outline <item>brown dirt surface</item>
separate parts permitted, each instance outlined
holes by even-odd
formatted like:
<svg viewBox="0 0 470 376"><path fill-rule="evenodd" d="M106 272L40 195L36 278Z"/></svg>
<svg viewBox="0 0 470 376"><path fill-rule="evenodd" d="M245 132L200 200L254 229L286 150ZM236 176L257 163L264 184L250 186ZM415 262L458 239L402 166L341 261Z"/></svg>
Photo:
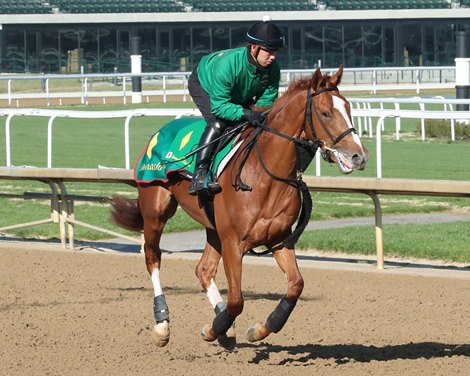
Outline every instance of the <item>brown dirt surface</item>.
<svg viewBox="0 0 470 376"><path fill-rule="evenodd" d="M306 284L302 297L283 330L258 343L249 343L245 337L246 330L258 321L263 322L286 290L285 277L269 258L269 264L247 262L244 267L243 280L245 308L237 320L238 347L232 351L226 351L215 343L205 343L199 336L200 328L213 319L213 311L194 274L197 259L172 257L164 258L161 276L171 316L171 341L165 348L157 348L152 342L150 332L153 325L153 290L144 265L143 256L134 254L111 254L87 251L61 251L58 247L20 246L12 247L9 242L0 242L0 375L314 375L470 375L470 279L362 271L338 270L300 265ZM222 294L226 293L225 278L221 267L218 282Z"/></svg>

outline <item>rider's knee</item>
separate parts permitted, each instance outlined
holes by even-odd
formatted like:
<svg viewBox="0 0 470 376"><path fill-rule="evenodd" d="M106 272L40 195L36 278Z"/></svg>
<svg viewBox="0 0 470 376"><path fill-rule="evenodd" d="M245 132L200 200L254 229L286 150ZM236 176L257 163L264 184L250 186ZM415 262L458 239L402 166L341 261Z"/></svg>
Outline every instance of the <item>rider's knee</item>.
<svg viewBox="0 0 470 376"><path fill-rule="evenodd" d="M207 126L208 126L214 131L221 134L225 130L226 126L227 126L225 122L215 117L208 121Z"/></svg>

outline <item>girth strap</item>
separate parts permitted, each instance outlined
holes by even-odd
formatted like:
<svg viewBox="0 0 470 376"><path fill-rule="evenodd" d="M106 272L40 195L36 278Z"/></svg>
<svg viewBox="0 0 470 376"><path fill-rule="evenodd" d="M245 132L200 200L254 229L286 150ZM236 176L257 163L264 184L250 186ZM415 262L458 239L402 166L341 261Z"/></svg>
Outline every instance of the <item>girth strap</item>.
<svg viewBox="0 0 470 376"><path fill-rule="evenodd" d="M302 201L302 206L300 214L297 223L296 227L292 233L279 245L261 252L257 252L253 250L250 250L250 253L261 256L270 253L277 251L284 248L293 249L295 245L304 231L309 222L313 206L312 199L310 193L306 184L303 180L298 180L298 184L301 195Z"/></svg>

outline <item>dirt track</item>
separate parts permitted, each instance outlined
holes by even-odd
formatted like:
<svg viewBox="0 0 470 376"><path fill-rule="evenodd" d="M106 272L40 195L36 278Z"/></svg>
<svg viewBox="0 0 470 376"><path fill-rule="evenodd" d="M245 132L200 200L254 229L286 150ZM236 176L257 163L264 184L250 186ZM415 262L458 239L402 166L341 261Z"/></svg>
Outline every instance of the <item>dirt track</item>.
<svg viewBox="0 0 470 376"><path fill-rule="evenodd" d="M258 344L251 344L245 340L246 329L258 321L264 321L285 290L285 279L277 267L248 264L244 270L245 311L237 320L238 346L234 352L227 352L217 345L204 342L197 336L201 327L212 320L213 313L194 275L195 260L166 259L163 266L162 279L170 308L172 337L169 345L161 350L151 343L150 330L153 324L152 301L153 292L141 255L122 255L61 251L22 247L13 248L8 243L0 242L0 375L291 375L365 375L470 375L470 280L317 269L308 267L301 268L306 282L303 296L283 331ZM218 286L225 292L225 281L222 268Z"/></svg>

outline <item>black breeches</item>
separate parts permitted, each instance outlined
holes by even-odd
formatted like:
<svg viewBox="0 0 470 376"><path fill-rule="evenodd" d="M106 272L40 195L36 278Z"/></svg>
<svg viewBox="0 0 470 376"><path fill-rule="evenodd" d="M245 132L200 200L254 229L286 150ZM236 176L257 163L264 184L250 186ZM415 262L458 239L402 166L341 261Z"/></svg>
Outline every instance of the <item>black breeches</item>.
<svg viewBox="0 0 470 376"><path fill-rule="evenodd" d="M198 79L197 74L197 66L193 71L189 77L188 82L188 89L191 96L194 102L202 114L208 124L215 121L215 117L212 113L211 108L211 104L209 95L202 87Z"/></svg>

